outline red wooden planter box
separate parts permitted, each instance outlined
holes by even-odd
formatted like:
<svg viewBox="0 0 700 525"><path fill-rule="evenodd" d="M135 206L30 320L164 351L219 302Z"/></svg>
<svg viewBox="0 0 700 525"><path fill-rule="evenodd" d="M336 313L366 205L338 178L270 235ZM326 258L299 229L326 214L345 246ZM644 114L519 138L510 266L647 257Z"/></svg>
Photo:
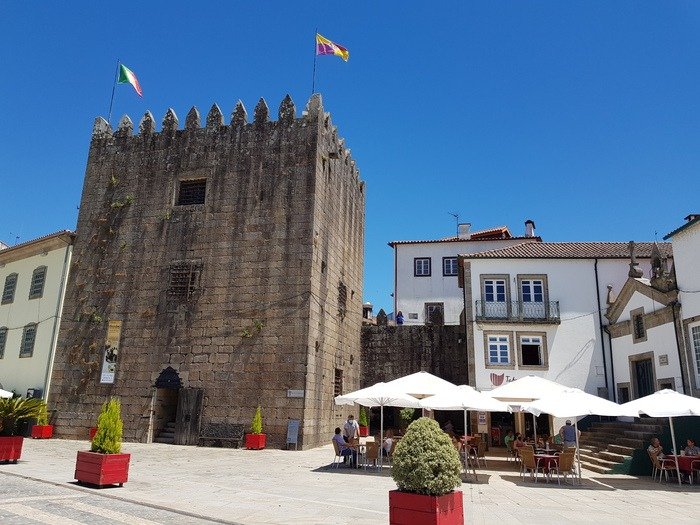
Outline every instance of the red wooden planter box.
<svg viewBox="0 0 700 525"><path fill-rule="evenodd" d="M38 439L47 439L52 438L53 432L53 425L33 425L31 432L31 437Z"/></svg>
<svg viewBox="0 0 700 525"><path fill-rule="evenodd" d="M89 430L89 440L92 441L98 429L97 427L91 427Z"/></svg>
<svg viewBox="0 0 700 525"><path fill-rule="evenodd" d="M462 491L457 491L441 496L430 496L404 492L394 490L389 492L390 508L390 525L464 525L463 496Z"/></svg>
<svg viewBox="0 0 700 525"><path fill-rule="evenodd" d="M77 455L75 474L74 476L79 482L88 483L100 486L112 484L118 484L121 486L128 481L128 474L130 458L130 454L103 454L95 452L79 451Z"/></svg>
<svg viewBox="0 0 700 525"><path fill-rule="evenodd" d="M23 440L23 436L0 436L0 461L13 462L16 464L21 455Z"/></svg>
<svg viewBox="0 0 700 525"><path fill-rule="evenodd" d="M248 449L256 449L254 450L264 449L266 444L266 434L262 433L260 434L245 434L245 447Z"/></svg>
<svg viewBox="0 0 700 525"><path fill-rule="evenodd" d="M369 434L369 427L365 426L359 426L359 433L360 437L367 437Z"/></svg>

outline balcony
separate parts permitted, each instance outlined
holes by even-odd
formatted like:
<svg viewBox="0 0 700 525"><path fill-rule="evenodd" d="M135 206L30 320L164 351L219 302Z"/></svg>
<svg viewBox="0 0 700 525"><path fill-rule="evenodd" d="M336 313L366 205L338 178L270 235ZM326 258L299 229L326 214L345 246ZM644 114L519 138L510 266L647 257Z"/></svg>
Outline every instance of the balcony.
<svg viewBox="0 0 700 525"><path fill-rule="evenodd" d="M558 301L543 302L525 302L521 301L503 302L489 302L477 299L475 316L477 321L483 322L506 323L560 324L560 313Z"/></svg>

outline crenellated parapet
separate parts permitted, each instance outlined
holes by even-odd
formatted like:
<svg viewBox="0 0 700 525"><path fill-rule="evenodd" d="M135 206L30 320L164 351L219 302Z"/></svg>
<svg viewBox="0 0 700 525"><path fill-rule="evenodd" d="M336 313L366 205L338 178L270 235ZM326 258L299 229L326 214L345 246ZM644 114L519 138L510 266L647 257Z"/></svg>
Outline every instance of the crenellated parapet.
<svg viewBox="0 0 700 525"><path fill-rule="evenodd" d="M218 104L214 103L207 114L203 124L199 109L193 106L185 116L184 126L180 128L178 117L172 107L167 110L161 122L160 130L157 129L155 118L149 110L145 112L135 133L133 121L128 115L124 115L114 130L102 116L95 119L92 135L92 147L98 149L116 146L117 150L134 140L142 146L156 149L176 147L180 139L201 144L214 143L221 145L259 141L269 142L296 132L308 135L313 133L321 157L347 166L355 179L359 181L359 174L352 159L350 150L346 147L343 139L338 137L337 128L332 124L330 114L324 112L320 94L313 94L301 114L297 117L296 106L290 95L286 95L279 105L276 120L270 120L270 110L264 98L260 98L254 108L251 121L243 103L239 100L232 111L228 125Z"/></svg>

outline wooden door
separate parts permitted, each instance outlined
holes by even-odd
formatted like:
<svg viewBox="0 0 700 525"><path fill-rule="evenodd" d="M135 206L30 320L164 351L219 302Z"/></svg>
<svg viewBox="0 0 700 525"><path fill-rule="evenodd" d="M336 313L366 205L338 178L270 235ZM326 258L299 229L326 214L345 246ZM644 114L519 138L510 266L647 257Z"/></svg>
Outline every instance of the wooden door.
<svg viewBox="0 0 700 525"><path fill-rule="evenodd" d="M200 428L203 399L203 389L189 388L181 388L178 393L178 401L176 421L174 436L174 443L181 445L195 445L198 443Z"/></svg>
<svg viewBox="0 0 700 525"><path fill-rule="evenodd" d="M653 364L651 359L646 359L635 362L637 394L637 398L643 397L655 393L653 371Z"/></svg>

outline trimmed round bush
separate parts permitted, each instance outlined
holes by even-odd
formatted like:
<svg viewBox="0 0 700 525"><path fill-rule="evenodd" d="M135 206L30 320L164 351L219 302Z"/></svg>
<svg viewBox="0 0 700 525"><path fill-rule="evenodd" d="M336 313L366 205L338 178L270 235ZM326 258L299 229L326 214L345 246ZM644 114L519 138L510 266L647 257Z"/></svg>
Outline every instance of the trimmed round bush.
<svg viewBox="0 0 700 525"><path fill-rule="evenodd" d="M400 491L435 496L439 496L451 492L462 483L461 476L461 464L458 453L448 435L442 431L436 421L422 417L410 424L404 437L398 441L393 456L392 476Z"/></svg>

